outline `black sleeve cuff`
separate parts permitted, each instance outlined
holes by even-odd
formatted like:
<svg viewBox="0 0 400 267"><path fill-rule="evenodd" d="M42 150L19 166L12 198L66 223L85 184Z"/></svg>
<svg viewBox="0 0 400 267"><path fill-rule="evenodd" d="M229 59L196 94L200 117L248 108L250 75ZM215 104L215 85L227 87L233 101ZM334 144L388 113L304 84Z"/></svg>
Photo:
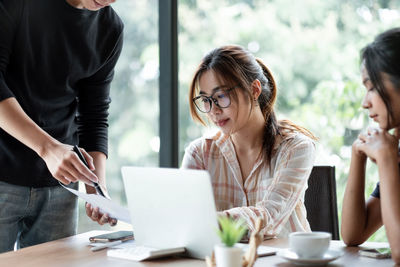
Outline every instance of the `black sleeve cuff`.
<svg viewBox="0 0 400 267"><path fill-rule="evenodd" d="M380 198L380 186L379 182L378 182L374 190L371 194L371 196L378 198Z"/></svg>

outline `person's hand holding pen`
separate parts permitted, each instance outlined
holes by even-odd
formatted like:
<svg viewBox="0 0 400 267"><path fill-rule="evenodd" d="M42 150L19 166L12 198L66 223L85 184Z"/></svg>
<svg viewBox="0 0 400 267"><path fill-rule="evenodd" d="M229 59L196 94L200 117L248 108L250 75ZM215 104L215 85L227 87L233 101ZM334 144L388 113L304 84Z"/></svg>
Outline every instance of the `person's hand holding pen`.
<svg viewBox="0 0 400 267"><path fill-rule="evenodd" d="M87 161L82 152L83 150L83 152L87 152L86 151L82 149L82 151L76 144L73 148L73 150L78 156L82 163L88 168L90 168L90 167ZM98 194L104 197L106 197L106 196L103 192L102 188L101 187L97 182L93 182L93 186ZM92 159L90 156L89 154L89 158Z"/></svg>
<svg viewBox="0 0 400 267"><path fill-rule="evenodd" d="M88 164L87 166L82 162L77 154L73 150L72 146L57 142L50 145L47 145L45 150L44 148L40 155L45 162L49 170L53 177L62 183L66 185L72 182L76 182L80 181L88 185L93 185L93 182L98 183L99 179L93 172L95 168L91 156L87 152L82 149L81 151L86 160Z"/></svg>
<svg viewBox="0 0 400 267"><path fill-rule="evenodd" d="M87 163L87 165L83 162L75 151L73 146L65 144L55 141L55 142L48 144L41 150L39 154L46 164L52 176L60 182L66 185L70 184L72 182L76 182L80 181L85 183L88 193L97 194L92 183L100 183L98 176L93 172L96 172L92 156L82 148L78 148ZM108 223L113 226L117 224L117 220L109 218L108 214L100 213L98 208L93 208L90 204L86 204L86 213L92 220L97 222L101 225ZM103 186L102 191L107 198L107 189Z"/></svg>
<svg viewBox="0 0 400 267"><path fill-rule="evenodd" d="M112 226L117 225L117 220L113 218L110 218L108 214L104 214L100 212L98 207L94 207L87 202L85 206L87 216L101 225L108 223ZM90 185L86 185L86 189L87 193L92 194L97 194L106 198L110 198L107 191L105 184L104 184L94 182ZM73 150L78 156L81 161L89 168L89 164L82 152L86 152L85 150L75 145L73 148ZM94 158L104 158L104 154L100 152L91 152ZM88 155L90 160L94 159L89 155ZM105 182L105 179L101 179L99 180ZM105 173L105 170L100 172Z"/></svg>

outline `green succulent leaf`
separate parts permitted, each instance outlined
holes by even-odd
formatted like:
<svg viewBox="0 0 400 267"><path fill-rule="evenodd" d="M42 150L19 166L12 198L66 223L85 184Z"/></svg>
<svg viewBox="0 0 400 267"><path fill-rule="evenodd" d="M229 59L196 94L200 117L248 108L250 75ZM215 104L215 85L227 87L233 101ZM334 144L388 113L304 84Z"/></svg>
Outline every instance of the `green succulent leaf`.
<svg viewBox="0 0 400 267"><path fill-rule="evenodd" d="M243 219L235 220L228 217L223 216L218 218L220 229L217 230L217 234L218 234L221 240L227 247L231 247L235 244L240 241L243 236L247 231L247 227L244 220Z"/></svg>

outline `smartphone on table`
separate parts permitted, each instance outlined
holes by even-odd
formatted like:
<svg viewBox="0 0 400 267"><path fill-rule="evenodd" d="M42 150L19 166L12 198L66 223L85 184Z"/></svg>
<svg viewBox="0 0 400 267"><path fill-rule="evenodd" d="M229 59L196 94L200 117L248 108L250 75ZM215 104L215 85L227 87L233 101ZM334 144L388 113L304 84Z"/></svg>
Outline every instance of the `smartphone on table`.
<svg viewBox="0 0 400 267"><path fill-rule="evenodd" d="M132 231L115 231L117 232L113 232L89 237L89 241L92 242L96 242L103 243L117 241L119 240L124 241L134 239L134 236Z"/></svg>
<svg viewBox="0 0 400 267"><path fill-rule="evenodd" d="M359 255L362 256L370 257L379 259L386 258L390 258L391 256L391 249L389 248L378 248L374 249L363 249L359 250Z"/></svg>

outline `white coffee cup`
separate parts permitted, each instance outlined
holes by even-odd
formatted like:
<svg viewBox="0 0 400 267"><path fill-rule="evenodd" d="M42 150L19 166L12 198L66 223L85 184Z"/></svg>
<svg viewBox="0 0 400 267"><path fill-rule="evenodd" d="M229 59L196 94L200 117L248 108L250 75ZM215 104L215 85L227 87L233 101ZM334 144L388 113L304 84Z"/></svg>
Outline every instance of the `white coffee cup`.
<svg viewBox="0 0 400 267"><path fill-rule="evenodd" d="M289 245L290 249L294 252L301 258L321 258L329 247L331 238L331 233L325 232L295 232L289 234Z"/></svg>

